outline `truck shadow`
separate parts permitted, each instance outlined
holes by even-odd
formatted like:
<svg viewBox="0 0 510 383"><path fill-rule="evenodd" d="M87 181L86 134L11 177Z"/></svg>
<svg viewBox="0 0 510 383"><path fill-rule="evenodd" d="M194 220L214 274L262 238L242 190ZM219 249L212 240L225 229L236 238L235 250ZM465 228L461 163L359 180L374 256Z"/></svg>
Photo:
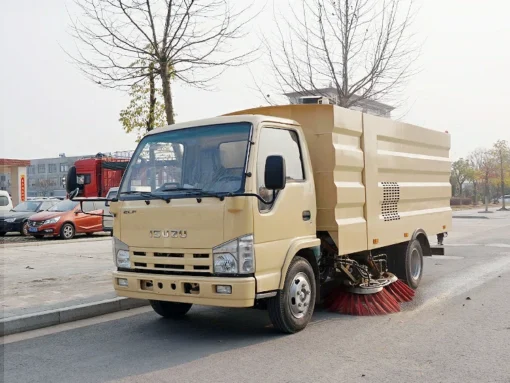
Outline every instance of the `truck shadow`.
<svg viewBox="0 0 510 383"><path fill-rule="evenodd" d="M191 362L217 353L230 351L290 336L300 337L302 333L294 335L283 335L272 327L266 311L251 309L234 309L194 307L187 316L181 320L166 320L151 312L145 313L13 343L4 346L6 381L23 381L23 375L18 366L30 365L33 370L40 371L40 381L56 382L89 382L91 378L90 371L94 370L94 381L104 381L132 376L160 370ZM360 319L319 310L314 315L312 323L304 332L324 321L349 321ZM74 367L62 370L63 365Z"/></svg>

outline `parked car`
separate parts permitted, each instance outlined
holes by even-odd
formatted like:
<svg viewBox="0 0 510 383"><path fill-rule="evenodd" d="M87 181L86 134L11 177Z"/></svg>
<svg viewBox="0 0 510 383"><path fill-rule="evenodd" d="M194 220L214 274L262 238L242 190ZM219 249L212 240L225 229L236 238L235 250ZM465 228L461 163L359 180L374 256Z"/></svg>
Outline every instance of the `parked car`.
<svg viewBox="0 0 510 383"><path fill-rule="evenodd" d="M0 190L0 212L6 212L11 211L13 207L12 200L8 192L3 190Z"/></svg>
<svg viewBox="0 0 510 383"><path fill-rule="evenodd" d="M76 201L64 200L56 204L46 211L31 216L28 222L28 233L37 238L41 238L45 236L60 237L63 239L70 239L79 233L84 233L91 236L93 233L103 231L102 215L105 208L105 202L99 202L87 201L83 202L83 211L81 210L80 203Z"/></svg>
<svg viewBox="0 0 510 383"><path fill-rule="evenodd" d="M7 212L0 212L0 236L4 236L7 232L19 232L23 235L28 235L28 229L27 224L28 218L38 212L44 211L50 208L58 202L58 200L47 200L37 199L24 202L21 203L9 211Z"/></svg>
<svg viewBox="0 0 510 383"><path fill-rule="evenodd" d="M113 235L113 216L110 212L108 206L105 210L105 215L103 218L103 227L104 231L110 232L111 235ZM112 199L116 197L118 193L119 187L111 187L106 196L107 199Z"/></svg>

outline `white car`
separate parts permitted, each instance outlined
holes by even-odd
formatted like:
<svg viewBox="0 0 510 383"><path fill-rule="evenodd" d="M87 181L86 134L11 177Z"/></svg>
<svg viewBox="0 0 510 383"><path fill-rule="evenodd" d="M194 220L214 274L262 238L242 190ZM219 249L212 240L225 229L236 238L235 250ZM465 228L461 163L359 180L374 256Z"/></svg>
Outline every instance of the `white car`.
<svg viewBox="0 0 510 383"><path fill-rule="evenodd" d="M12 200L8 192L3 190L0 190L0 211L3 212L7 212L13 209L13 205Z"/></svg>

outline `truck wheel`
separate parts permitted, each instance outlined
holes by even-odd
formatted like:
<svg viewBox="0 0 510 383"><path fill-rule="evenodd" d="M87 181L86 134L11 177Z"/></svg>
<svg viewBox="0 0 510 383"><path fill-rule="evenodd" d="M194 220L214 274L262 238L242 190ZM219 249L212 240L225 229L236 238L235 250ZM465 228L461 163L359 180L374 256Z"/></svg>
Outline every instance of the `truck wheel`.
<svg viewBox="0 0 510 383"><path fill-rule="evenodd" d="M4 231L0 232L0 237L2 237L6 235L6 232L2 232Z"/></svg>
<svg viewBox="0 0 510 383"><path fill-rule="evenodd" d="M301 257L295 257L292 261L288 269L283 290L280 290L275 297L269 299L268 304L268 311L270 319L274 327L279 330L286 333L294 333L300 331L305 328L311 319L314 309L316 294L316 286L314 273L312 268L308 261Z"/></svg>
<svg viewBox="0 0 510 383"><path fill-rule="evenodd" d="M155 312L164 318L177 319L181 318L186 315L193 305L188 303L183 303L162 301L150 300L150 304Z"/></svg>
<svg viewBox="0 0 510 383"><path fill-rule="evenodd" d="M61 238L66 240L71 239L73 238L75 234L75 230L73 225L69 223L65 223L61 228L60 232L60 236Z"/></svg>
<svg viewBox="0 0 510 383"><path fill-rule="evenodd" d="M402 250L396 254L395 265L395 272L398 277L406 282L412 289L417 289L421 280L423 271L423 250L419 241L420 240L415 239L408 243L408 247L401 247Z"/></svg>

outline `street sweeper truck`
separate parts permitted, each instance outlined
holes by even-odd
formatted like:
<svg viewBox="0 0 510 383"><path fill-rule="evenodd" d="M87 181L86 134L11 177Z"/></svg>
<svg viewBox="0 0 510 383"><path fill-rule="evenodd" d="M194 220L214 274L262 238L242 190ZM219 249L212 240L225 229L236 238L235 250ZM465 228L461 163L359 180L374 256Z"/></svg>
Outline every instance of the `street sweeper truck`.
<svg viewBox="0 0 510 383"><path fill-rule="evenodd" d="M332 311L354 315L373 315L399 312L401 303L411 300L422 278L423 259L436 251L429 237L441 236L451 229L449 134L330 105L286 105L245 110L214 118L177 124L153 130L141 140L124 174L117 197L108 202L114 215L113 255L116 268L113 274L113 284L118 295L149 300L155 312L166 318L180 318L195 304L226 307L253 307L266 309L275 328L286 333L293 333L306 328L319 301Z"/></svg>

